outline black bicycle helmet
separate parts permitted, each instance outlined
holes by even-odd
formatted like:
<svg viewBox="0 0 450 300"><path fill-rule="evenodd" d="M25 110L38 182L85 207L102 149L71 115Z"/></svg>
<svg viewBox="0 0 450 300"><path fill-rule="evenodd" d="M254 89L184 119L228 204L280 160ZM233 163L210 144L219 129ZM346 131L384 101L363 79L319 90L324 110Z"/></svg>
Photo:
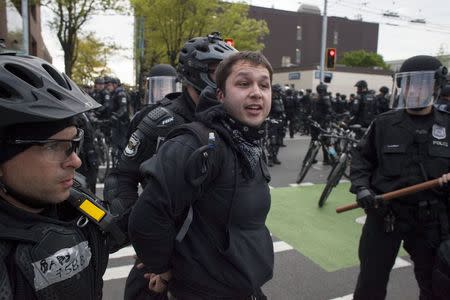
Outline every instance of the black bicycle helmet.
<svg viewBox="0 0 450 300"><path fill-rule="evenodd" d="M190 40L184 44L179 54L178 72L182 77L184 82L192 86L199 91L203 90L206 86L210 86L216 89L216 84L209 76L209 64L213 62L218 63L230 55L237 52L237 50L223 41L218 32L214 32L206 37L197 37Z"/></svg>
<svg viewBox="0 0 450 300"><path fill-rule="evenodd" d="M21 56L9 54L0 54L0 128L15 124L39 122L47 122L60 120L68 118L89 110L100 107L98 103L82 90L69 78L64 74L58 71L51 65L47 62L39 58L31 56Z"/></svg>

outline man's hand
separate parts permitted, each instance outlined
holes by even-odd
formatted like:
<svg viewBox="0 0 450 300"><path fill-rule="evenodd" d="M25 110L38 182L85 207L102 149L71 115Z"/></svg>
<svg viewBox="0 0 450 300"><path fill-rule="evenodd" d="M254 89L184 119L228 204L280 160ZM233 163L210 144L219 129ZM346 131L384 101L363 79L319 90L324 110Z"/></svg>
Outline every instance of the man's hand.
<svg viewBox="0 0 450 300"><path fill-rule="evenodd" d="M375 208L379 207L378 206L379 202L376 198L376 195L370 189L366 188L362 188L358 190L357 195L357 200L356 200L359 206L364 209Z"/></svg>
<svg viewBox="0 0 450 300"><path fill-rule="evenodd" d="M144 278L149 279L149 285L148 285L150 290L157 293L161 293L167 290L169 280L170 280L172 276L171 271L167 271L167 272L160 274L148 273L144 274Z"/></svg>
<svg viewBox="0 0 450 300"><path fill-rule="evenodd" d="M439 185L442 187L446 187L448 183L448 182L450 179L450 173L445 173L447 174L443 174L439 179Z"/></svg>

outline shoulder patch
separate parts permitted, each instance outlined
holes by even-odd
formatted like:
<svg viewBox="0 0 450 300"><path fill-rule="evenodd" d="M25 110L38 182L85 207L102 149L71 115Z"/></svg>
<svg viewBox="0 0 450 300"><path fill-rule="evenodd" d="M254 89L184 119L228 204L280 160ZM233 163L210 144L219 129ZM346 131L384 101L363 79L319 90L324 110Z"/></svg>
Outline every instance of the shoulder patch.
<svg viewBox="0 0 450 300"><path fill-rule="evenodd" d="M137 153L139 147L141 143L140 139L139 138L136 134L137 133L133 133L130 138L126 147L124 150L124 155L128 157L134 157Z"/></svg>

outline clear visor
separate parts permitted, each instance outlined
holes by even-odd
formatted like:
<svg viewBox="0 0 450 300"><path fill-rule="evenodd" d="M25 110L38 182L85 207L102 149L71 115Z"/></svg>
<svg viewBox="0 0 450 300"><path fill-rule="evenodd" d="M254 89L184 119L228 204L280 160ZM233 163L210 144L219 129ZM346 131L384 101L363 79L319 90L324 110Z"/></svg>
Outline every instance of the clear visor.
<svg viewBox="0 0 450 300"><path fill-rule="evenodd" d="M157 76L148 78L148 100L147 98L148 103L154 103L158 102L164 98L168 94L175 92L181 92L181 87L178 83L176 77L168 76Z"/></svg>
<svg viewBox="0 0 450 300"><path fill-rule="evenodd" d="M392 93L390 101L390 107L393 109L420 109L432 105L435 95L435 71L422 71L418 72L405 72L396 74L394 78Z"/></svg>

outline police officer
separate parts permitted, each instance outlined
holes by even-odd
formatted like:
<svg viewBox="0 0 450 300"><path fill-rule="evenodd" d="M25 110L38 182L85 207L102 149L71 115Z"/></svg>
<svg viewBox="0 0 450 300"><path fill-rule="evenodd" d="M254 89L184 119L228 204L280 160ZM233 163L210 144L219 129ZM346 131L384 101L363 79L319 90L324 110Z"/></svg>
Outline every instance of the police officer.
<svg viewBox="0 0 450 300"><path fill-rule="evenodd" d="M30 56L7 55L3 54L0 58L0 174L0 276L1 298L22 300L31 299L102 299L102 278L107 266L108 256L113 240L101 221L95 222L77 208L83 203L86 210L104 216L104 221L113 219L97 199L74 184L75 170L82 164L76 153L83 138L83 131L76 127L75 116L100 105L78 88L73 81L42 59Z"/></svg>
<svg viewBox="0 0 450 300"><path fill-rule="evenodd" d="M262 125L270 110L272 69L266 58L259 52L239 52L224 59L217 69L217 101L210 101L204 106L202 102L197 106L196 122L183 125L180 131L165 142L156 155L143 165L144 172L151 178L133 209L130 219L130 237L137 254L150 269L150 287L157 292L169 290L171 299L187 300L192 299L198 300L221 299L225 300L266 299L261 290L261 286L273 277L273 244L265 222L270 206L270 195L268 186L269 174L264 161L260 141L264 133ZM191 219L190 226L180 228L176 225L180 221Z"/></svg>
<svg viewBox="0 0 450 300"><path fill-rule="evenodd" d="M377 114L380 114L389 110L389 88L385 86L381 86L379 90L380 93L378 95L377 94L375 99L377 108Z"/></svg>
<svg viewBox="0 0 450 300"><path fill-rule="evenodd" d="M364 80L359 80L355 85L357 88L357 94L353 101L351 111L353 117L352 124L359 124L364 127L368 127L377 114L377 107L373 93L369 92L367 82Z"/></svg>
<svg viewBox="0 0 450 300"><path fill-rule="evenodd" d="M283 139L284 124L284 120L286 115L283 100L283 95L284 93L282 87L278 84L272 85L272 94L271 109L269 115L269 120L267 121L269 142L268 149L268 165L272 166L275 164L281 164L277 156Z"/></svg>
<svg viewBox="0 0 450 300"><path fill-rule="evenodd" d="M447 188L439 188L420 192L382 203L375 198L375 194L382 194L439 177L450 170L450 124L448 115L433 108L433 100L437 99L444 83L447 70L436 58L429 56L414 56L404 61L394 80L393 100L397 99L397 107L375 119L359 146L358 150L353 153L351 164L351 192L356 193L358 205L366 210L367 217L362 233L359 246L360 270L353 299L384 299L390 273L402 242L414 263L414 271L420 290L420 299L448 299L450 295L440 298L432 292L431 272L437 248L443 238L448 235L448 203L449 193Z"/></svg>
<svg viewBox="0 0 450 300"><path fill-rule="evenodd" d="M327 90L327 85L322 83L316 86L317 96L312 103L312 119L318 123L319 123L322 128L326 129L331 118L332 114L331 101L328 95ZM318 139L319 134L320 130L313 126L310 127L311 137L311 143ZM323 158L323 162L325 165L330 163L329 158L328 152L324 145L322 145Z"/></svg>
<svg viewBox="0 0 450 300"><path fill-rule="evenodd" d="M111 126L111 135L112 157L113 167L116 163L119 158L125 147L126 143L126 136L129 124L129 114L128 107L129 97L127 93L121 84L119 78L111 77L108 81L107 88L111 95L110 104L108 108L110 114Z"/></svg>
<svg viewBox="0 0 450 300"><path fill-rule="evenodd" d="M178 72L182 80L183 87L181 93L174 93L166 95L164 99L159 101L155 98L156 105L148 105L136 114L132 121L128 135L129 141L121 157L117 167L111 171L105 182L104 198L111 203L113 211L121 211L132 206L138 198L138 183L145 185L144 179L138 171L141 163L152 157L159 145L171 129L178 125L191 122L194 117L195 108L199 100L199 94L205 87L210 86L215 89L215 70L219 62L237 50L225 43L220 36L220 34L215 32L205 37L196 37L186 42L180 51L179 58ZM128 278L125 293L125 299L148 299L148 281L142 277L148 270L133 268ZM123 201L127 203L125 208L115 206L117 202L121 206Z"/></svg>
<svg viewBox="0 0 450 300"><path fill-rule="evenodd" d="M175 68L168 64L157 64L150 69L147 80L147 86L146 93L144 98L145 104L154 104L158 102L164 98L168 94L178 91L178 75Z"/></svg>
<svg viewBox="0 0 450 300"><path fill-rule="evenodd" d="M285 92L284 102L284 106L286 118L286 123L288 123L289 133L290 138L293 138L296 130L297 125L296 124L297 120L296 109L296 92L292 89L290 87L286 87Z"/></svg>

